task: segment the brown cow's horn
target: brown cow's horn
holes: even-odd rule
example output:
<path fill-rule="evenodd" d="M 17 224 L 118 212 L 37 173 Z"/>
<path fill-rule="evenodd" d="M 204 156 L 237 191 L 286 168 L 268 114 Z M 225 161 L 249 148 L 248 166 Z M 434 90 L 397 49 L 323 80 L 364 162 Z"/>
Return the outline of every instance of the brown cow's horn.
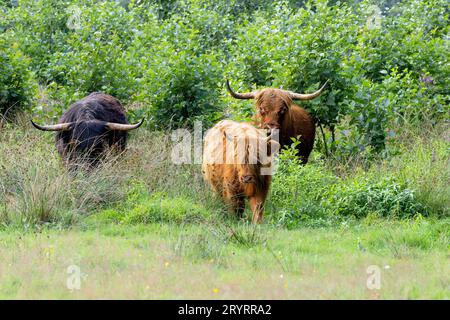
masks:
<path fill-rule="evenodd" d="M 36 124 L 33 120 L 30 120 L 33 126 L 38 129 L 44 131 L 66 131 L 70 130 L 72 124 L 71 122 L 67 123 L 63 123 L 54 125 L 40 125 Z"/>
<path fill-rule="evenodd" d="M 313 99 L 317 97 L 321 94 L 328 82 L 328 79 L 323 86 L 317 91 L 313 93 L 309 94 L 302 94 L 291 92 L 289 92 L 291 99 L 296 100 L 309 100 Z"/>
<path fill-rule="evenodd" d="M 135 124 L 124 124 L 107 122 L 106 125 L 109 130 L 122 131 L 127 131 L 136 129 L 140 127 L 143 123 L 145 119 L 144 117 L 139 123 Z"/>
<path fill-rule="evenodd" d="M 226 85 L 227 89 L 231 96 L 237 99 L 254 99 L 256 95 L 256 93 L 255 92 L 241 93 L 237 93 L 232 90 L 229 83 L 228 78 L 226 81 Z"/>

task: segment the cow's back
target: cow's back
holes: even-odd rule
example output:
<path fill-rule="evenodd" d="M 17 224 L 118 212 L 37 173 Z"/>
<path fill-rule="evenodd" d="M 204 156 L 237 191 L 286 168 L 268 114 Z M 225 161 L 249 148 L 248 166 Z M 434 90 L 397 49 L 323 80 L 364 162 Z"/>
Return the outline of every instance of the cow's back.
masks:
<path fill-rule="evenodd" d="M 223 183 L 225 172 L 224 160 L 225 152 L 224 144 L 226 143 L 226 139 L 225 134 L 227 125 L 221 121 L 208 131 L 205 137 L 204 142 L 202 170 L 205 178 L 216 192 L 223 192 Z"/>
<path fill-rule="evenodd" d="M 99 92 L 95 92 L 72 104 L 62 115 L 58 122 L 61 123 L 90 120 L 94 120 L 94 119 L 102 121 L 124 124 L 128 124 L 125 114 L 125 111 L 123 107 L 117 99 L 109 95 Z"/>
<path fill-rule="evenodd" d="M 112 96 L 99 92 L 93 92 L 84 98 L 72 104 L 63 114 L 57 123 L 65 123 L 86 121 L 93 120 L 97 120 L 107 122 L 123 124 L 129 124 L 126 119 L 125 110 L 119 101 Z M 121 150 L 125 149 L 128 133 L 125 131 L 111 131 L 101 139 L 105 139 L 107 145 L 111 146 L 115 145 Z M 57 149 L 60 155 L 65 158 L 69 142 L 72 140 L 70 131 L 60 131 L 56 133 L 55 140 Z"/>

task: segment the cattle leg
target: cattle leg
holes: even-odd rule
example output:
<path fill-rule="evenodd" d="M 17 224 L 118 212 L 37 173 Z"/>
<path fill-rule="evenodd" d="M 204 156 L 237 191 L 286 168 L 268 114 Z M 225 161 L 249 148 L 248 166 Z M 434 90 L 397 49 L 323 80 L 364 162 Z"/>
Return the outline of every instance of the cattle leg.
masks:
<path fill-rule="evenodd" d="M 224 199 L 226 203 L 228 203 L 232 212 L 240 218 L 244 215 L 243 214 L 245 207 L 245 200 L 243 197 L 235 195 L 229 192 L 225 192 L 224 195 Z"/>
<path fill-rule="evenodd" d="M 263 217 L 264 203 L 264 199 L 260 197 L 250 197 L 249 199 L 249 203 L 252 213 L 253 213 L 252 222 L 256 224 L 262 222 Z"/>
<path fill-rule="evenodd" d="M 305 143 L 301 142 L 297 149 L 298 151 L 298 156 L 300 160 L 301 164 L 306 165 L 308 162 L 308 160 L 313 148 L 313 145 L 308 145 Z"/>
<path fill-rule="evenodd" d="M 236 200 L 236 206 L 234 207 L 234 211 L 238 218 L 242 218 L 245 208 L 245 199 L 242 197 L 237 197 Z"/>

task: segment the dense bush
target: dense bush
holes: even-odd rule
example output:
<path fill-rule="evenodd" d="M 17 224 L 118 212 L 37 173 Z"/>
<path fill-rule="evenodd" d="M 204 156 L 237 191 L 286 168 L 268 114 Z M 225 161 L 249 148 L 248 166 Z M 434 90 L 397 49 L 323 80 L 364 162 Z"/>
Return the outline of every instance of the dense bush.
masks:
<path fill-rule="evenodd" d="M 299 1 L 212 1 L 208 0 L 140 1 L 96 1 L 92 0 L 42 1 L 21 0 L 16 3 L 3 1 L 1 6 L 0 30 L 17 43 L 17 51 L 28 57 L 31 70 L 36 74 L 45 96 L 36 106 L 35 111 L 39 116 L 55 118 L 71 103 L 92 91 L 104 91 L 116 96 L 127 105 L 132 105 L 131 114 L 136 117 L 148 115 L 150 127 L 170 127 L 190 126 L 195 119 L 205 121 L 205 128 L 224 115 L 224 106 L 229 105 L 226 116 L 247 119 L 253 112 L 250 102 L 234 101 L 224 91 L 223 84 L 228 77 L 237 89 L 244 91 L 273 86 L 303 92 L 316 90 L 326 79 L 331 81 L 322 97 L 303 104 L 325 129 L 325 139 L 338 158 L 361 154 L 385 155 L 386 140 L 395 137 L 404 123 L 420 124 L 424 120 L 438 122 L 448 117 L 450 67 L 448 58 L 449 6 L 446 0 L 370 1 L 333 1 L 321 0 Z M 28 74 L 27 65 L 21 62 L 17 74 Z M 2 77 L 7 78 L 3 70 Z"/>
<path fill-rule="evenodd" d="M 222 108 L 219 98 L 221 81 L 221 70 L 220 59 L 217 54 L 210 52 L 201 53 L 201 45 L 196 40 L 195 31 L 171 24 L 162 27 L 173 30 L 170 32 L 185 34 L 184 42 L 180 43 L 166 35 L 158 38 L 156 46 L 154 37 L 149 40 L 146 35 L 139 46 L 144 48 L 144 53 L 139 62 L 141 75 L 139 79 L 139 83 L 142 89 L 136 93 L 135 100 L 143 103 L 149 107 L 142 111 L 148 118 L 153 120 L 153 126 L 165 128 L 170 127 L 191 126 L 195 120 L 203 121 L 206 127 L 210 125 L 219 118 Z"/>
<path fill-rule="evenodd" d="M 18 44 L 0 36 L 0 121 L 4 118 L 9 119 L 13 119 L 14 114 L 18 111 L 28 108 L 36 93 L 37 85 L 30 67 L 30 58 L 26 57 L 19 49 Z"/>
<path fill-rule="evenodd" d="M 130 56 L 127 50 L 134 36 L 133 30 L 127 25 L 133 23 L 134 18 L 132 13 L 128 12 L 121 6 L 113 2 L 104 2 L 91 6 L 78 7 L 79 12 L 73 13 L 80 16 L 79 26 L 67 32 L 62 50 L 54 52 L 48 61 L 47 80 L 52 82 L 50 93 L 52 97 L 63 102 L 73 102 L 94 91 L 103 91 L 115 96 L 125 103 L 129 102 L 136 89 L 138 84 L 130 66 L 134 64 L 133 56 Z"/>
<path fill-rule="evenodd" d="M 66 37 L 69 30 L 66 24 L 70 16 L 70 12 L 68 9 L 73 2 L 69 1 L 51 0 L 19 0 L 17 1 L 10 1 L 12 5 L 6 12 L 0 22 L 0 28 L 4 28 L 10 32 L 22 51 L 28 56 L 32 58 L 30 61 L 33 68 L 39 78 L 43 84 L 47 84 L 47 77 L 48 63 L 52 54 L 63 50 Z"/>
<path fill-rule="evenodd" d="M 296 151 L 293 147 L 284 151 L 280 157 L 280 162 L 273 182 L 270 200 L 267 205 L 271 222 L 291 228 L 304 224 L 333 224 L 348 218 L 363 218 L 369 215 L 374 215 L 378 217 L 399 218 L 409 218 L 419 215 L 425 216 L 429 214 L 428 206 L 419 200 L 415 193 L 406 182 L 389 175 L 380 175 L 380 172 L 362 172 L 346 177 L 339 177 L 323 163 L 318 162 L 313 165 L 301 166 L 296 156 Z"/>

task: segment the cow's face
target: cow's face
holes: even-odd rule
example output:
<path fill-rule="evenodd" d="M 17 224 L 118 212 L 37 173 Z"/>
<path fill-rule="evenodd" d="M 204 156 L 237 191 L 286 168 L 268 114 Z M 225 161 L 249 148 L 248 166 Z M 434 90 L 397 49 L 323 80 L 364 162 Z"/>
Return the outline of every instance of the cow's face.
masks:
<path fill-rule="evenodd" d="M 259 172 L 259 166 L 258 166 L 254 164 L 241 164 L 237 166 L 237 171 L 240 184 L 241 183 L 247 184 L 248 183 L 256 183 L 258 178 Z"/>
<path fill-rule="evenodd" d="M 96 120 L 89 121 L 85 121 L 77 122 L 72 124 L 73 127 L 71 133 L 70 139 L 70 143 L 73 149 L 78 153 L 82 153 L 101 152 L 104 147 L 104 138 L 107 133 L 108 129 L 105 122 Z"/>
<path fill-rule="evenodd" d="M 281 125 L 286 114 L 292 101 L 289 96 L 285 91 L 277 89 L 264 89 L 257 94 L 256 101 L 257 115 L 261 122 L 260 124 L 262 128 L 271 129 L 280 129 Z"/>
<path fill-rule="evenodd" d="M 248 153 L 245 158 L 248 161 L 244 161 L 244 163 L 237 164 L 237 172 L 240 183 L 258 183 L 259 178 L 262 174 L 261 170 L 263 167 L 267 167 L 271 165 L 274 153 L 276 153 L 279 149 L 279 144 L 277 141 L 273 140 L 269 138 L 261 138 L 257 139 L 258 146 L 266 145 L 266 148 L 247 148 Z M 249 154 L 255 152 L 257 154 Z M 252 141 L 250 138 L 248 141 Z M 256 147 L 256 143 L 254 140 L 255 145 Z"/>
<path fill-rule="evenodd" d="M 260 127 L 270 129 L 280 129 L 284 118 L 288 112 L 293 100 L 312 100 L 320 95 L 328 82 L 328 79 L 320 89 L 313 93 L 306 94 L 283 90 L 270 88 L 259 91 L 255 91 L 244 93 L 233 92 L 227 79 L 226 85 L 227 89 L 231 96 L 237 99 L 256 99 L 257 116 L 261 121 Z"/>

